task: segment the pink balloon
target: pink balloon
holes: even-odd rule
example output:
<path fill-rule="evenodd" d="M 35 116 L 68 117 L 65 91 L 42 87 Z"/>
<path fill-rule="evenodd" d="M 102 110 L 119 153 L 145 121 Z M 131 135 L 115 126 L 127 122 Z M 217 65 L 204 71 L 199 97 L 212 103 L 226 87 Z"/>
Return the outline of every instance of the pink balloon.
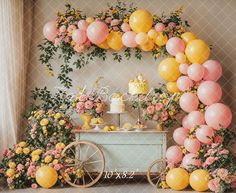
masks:
<path fill-rule="evenodd" d="M 201 165 L 201 161 L 200 159 L 196 159 L 197 157 L 197 155 L 193 153 L 189 153 L 185 155 L 182 161 L 182 166 L 187 169 L 189 169 L 193 166 L 200 167 Z"/>
<path fill-rule="evenodd" d="M 197 126 L 205 124 L 205 120 L 204 115 L 202 112 L 197 111 L 193 111 L 189 113 L 188 116 L 188 124 L 190 127 L 191 128 L 195 128 Z"/>
<path fill-rule="evenodd" d="M 188 122 L 188 115 L 186 115 L 182 120 L 182 126 L 185 128 L 190 129 L 191 128 Z"/>
<path fill-rule="evenodd" d="M 214 136 L 214 130 L 210 127 L 206 125 L 201 125 L 196 131 L 196 136 L 199 141 L 205 144 L 211 144 Z"/>
<path fill-rule="evenodd" d="M 43 34 L 46 39 L 53 42 L 57 36 L 58 31 L 57 26 L 57 25 L 56 21 L 50 21 L 46 23 L 43 28 Z"/>
<path fill-rule="evenodd" d="M 137 44 L 135 40 L 136 34 L 136 33 L 132 31 L 127 31 L 129 32 L 125 32 L 122 37 L 122 43 L 127 47 L 133 48 L 137 46 Z"/>
<path fill-rule="evenodd" d="M 79 29 L 77 29 L 73 31 L 72 36 L 73 41 L 74 41 L 79 44 L 82 44 L 86 42 L 87 38 L 86 31 Z"/>
<path fill-rule="evenodd" d="M 87 31 L 87 35 L 90 41 L 95 44 L 100 44 L 105 41 L 109 33 L 109 30 L 107 26 L 104 22 L 98 21 L 96 21 L 92 23 L 88 26 Z"/>
<path fill-rule="evenodd" d="M 87 30 L 89 24 L 85 21 L 87 20 L 80 20 L 78 23 L 78 28 L 85 31 Z"/>
<path fill-rule="evenodd" d="M 232 120 L 232 113 L 229 107 L 221 103 L 217 103 L 210 105 L 207 109 L 205 113 L 205 118 L 207 125 L 217 130 L 220 130 L 223 126 L 223 128 L 227 128 L 230 124 Z"/>
<path fill-rule="evenodd" d="M 130 25 L 127 23 L 123 23 L 121 26 L 122 31 L 125 32 L 131 31 Z"/>
<path fill-rule="evenodd" d="M 182 76 L 178 78 L 177 81 L 177 87 L 182 91 L 190 90 L 193 85 L 193 81 L 187 76 Z"/>
<path fill-rule="evenodd" d="M 194 138 L 195 139 L 186 138 L 184 142 L 184 146 L 188 152 L 193 153 L 197 153 L 200 149 L 201 144 L 200 144 L 199 140 Z"/>
<path fill-rule="evenodd" d="M 166 152 L 166 157 L 168 162 L 174 164 L 176 164 L 180 162 L 181 160 L 182 162 L 183 155 L 180 147 L 178 146 L 172 146 L 168 148 Z"/>
<path fill-rule="evenodd" d="M 187 73 L 188 65 L 184 63 L 179 65 L 179 69 L 182 74 L 187 75 Z"/>
<path fill-rule="evenodd" d="M 164 24 L 162 23 L 157 23 L 155 26 L 155 30 L 158 32 L 163 32 L 165 29 L 166 28 Z"/>
<path fill-rule="evenodd" d="M 188 129 L 181 127 L 176 129 L 175 130 L 173 134 L 173 138 L 176 143 L 180 145 L 184 145 L 184 140 L 187 138 L 189 131 Z"/>
<path fill-rule="evenodd" d="M 178 53 L 180 52 L 184 52 L 185 48 L 185 44 L 183 40 L 177 37 L 173 37 L 169 39 L 166 44 L 166 49 L 168 52 L 170 54 L 174 56 Z"/>
<path fill-rule="evenodd" d="M 198 94 L 199 99 L 203 104 L 208 105 L 210 105 L 219 102 L 222 96 L 222 90 L 219 84 L 213 81 L 203 81 L 199 86 L 197 92 L 197 96 Z"/>
<path fill-rule="evenodd" d="M 205 80 L 209 80 L 216 81 L 222 76 L 222 69 L 221 65 L 218 61 L 214 60 L 208 60 L 202 65 L 205 67 L 205 71 L 203 79 Z"/>
<path fill-rule="evenodd" d="M 197 110 L 199 102 L 198 98 L 195 94 L 188 92 L 189 93 L 184 93 L 180 98 L 179 102 L 180 106 L 183 110 L 187 112 L 191 112 Z"/>
<path fill-rule="evenodd" d="M 190 79 L 194 80 L 195 81 L 199 81 L 203 78 L 205 69 L 204 68 L 202 65 L 198 64 L 193 64 L 189 66 L 187 72 L 188 75 Z"/>

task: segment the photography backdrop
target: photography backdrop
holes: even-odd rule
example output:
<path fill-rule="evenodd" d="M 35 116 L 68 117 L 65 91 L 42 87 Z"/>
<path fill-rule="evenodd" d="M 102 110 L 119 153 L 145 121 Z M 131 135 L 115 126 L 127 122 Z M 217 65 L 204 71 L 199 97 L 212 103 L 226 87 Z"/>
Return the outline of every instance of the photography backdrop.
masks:
<path fill-rule="evenodd" d="M 139 8 L 147 9 L 153 14 L 161 15 L 162 12 L 168 13 L 182 6 L 184 7 L 183 18 L 189 21 L 191 28 L 188 29 L 195 33 L 199 38 L 204 39 L 207 43 L 213 47 L 210 58 L 218 60 L 221 62 L 223 69 L 223 76 L 219 82 L 223 90 L 223 102 L 229 105 L 235 116 L 236 106 L 236 78 L 235 74 L 236 70 L 236 9 L 236 0 L 145 0 L 131 0 L 123 2 L 132 3 Z M 78 86 L 87 85 L 89 88 L 99 76 L 105 77 L 101 82 L 103 86 L 109 86 L 110 90 L 110 94 L 114 91 L 128 92 L 128 80 L 134 78 L 138 73 L 142 73 L 149 82 L 152 87 L 158 86 L 161 80 L 157 72 L 157 67 L 162 58 L 155 61 L 150 53 L 145 53 L 140 61 L 134 58 L 127 60 L 124 59 L 121 63 L 115 62 L 109 52 L 106 62 L 98 59 L 90 63 L 82 69 L 75 70 L 71 75 L 73 82 L 73 88 L 68 92 L 76 93 Z M 30 91 L 35 87 L 42 87 L 47 86 L 50 90 L 55 91 L 61 87 L 56 77 L 48 77 L 45 72 L 44 67 L 39 60 L 40 53 L 37 45 L 42 41 L 43 37 L 42 29 L 46 22 L 55 18 L 57 11 L 64 12 L 66 3 L 70 3 L 75 8 L 79 7 L 88 16 L 92 16 L 102 10 L 106 9 L 106 4 L 116 2 L 111 0 L 57 0 L 36 0 L 34 8 L 33 26 L 31 50 L 31 59 L 28 72 L 27 99 L 30 95 Z M 123 116 L 122 123 L 127 122 L 135 123 L 137 114 L 127 105 L 128 114 Z M 115 122 L 115 117 L 106 115 L 105 120 L 109 123 Z M 59 65 L 62 61 L 56 59 L 52 62 L 54 66 Z M 235 120 L 234 118 L 231 128 L 234 124 Z"/>

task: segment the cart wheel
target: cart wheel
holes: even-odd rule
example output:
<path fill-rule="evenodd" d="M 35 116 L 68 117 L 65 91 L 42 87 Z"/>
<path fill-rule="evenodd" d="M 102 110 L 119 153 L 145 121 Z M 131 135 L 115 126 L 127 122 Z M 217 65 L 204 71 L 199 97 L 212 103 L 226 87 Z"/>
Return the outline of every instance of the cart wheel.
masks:
<path fill-rule="evenodd" d="M 147 175 L 148 182 L 154 187 L 157 188 L 159 185 L 161 181 L 161 178 L 164 172 L 165 172 L 166 164 L 165 160 L 156 160 L 149 166 L 148 170 Z"/>
<path fill-rule="evenodd" d="M 78 187 L 83 188 L 89 187 L 95 184 L 101 177 L 103 173 L 105 166 L 105 161 L 103 152 L 102 152 L 98 146 L 93 143 L 86 141 L 78 141 L 72 143 L 65 147 L 66 148 L 62 151 L 61 162 L 62 162 L 64 166 L 60 172 L 65 181 L 69 184 L 74 187 Z"/>

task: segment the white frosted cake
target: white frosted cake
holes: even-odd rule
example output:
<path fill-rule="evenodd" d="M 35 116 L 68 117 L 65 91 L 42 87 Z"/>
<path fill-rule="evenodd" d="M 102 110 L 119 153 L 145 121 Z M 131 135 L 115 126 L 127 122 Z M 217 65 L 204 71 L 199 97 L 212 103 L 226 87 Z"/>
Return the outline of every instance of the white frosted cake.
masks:
<path fill-rule="evenodd" d="M 122 94 L 120 93 L 115 93 L 112 95 L 110 107 L 110 112 L 113 113 L 120 113 L 125 112 L 125 106 Z"/>
<path fill-rule="evenodd" d="M 147 94 L 149 91 L 149 86 L 148 81 L 143 78 L 142 74 L 141 74 L 136 77 L 136 78 L 129 81 L 129 92 L 131 95 L 142 94 Z"/>

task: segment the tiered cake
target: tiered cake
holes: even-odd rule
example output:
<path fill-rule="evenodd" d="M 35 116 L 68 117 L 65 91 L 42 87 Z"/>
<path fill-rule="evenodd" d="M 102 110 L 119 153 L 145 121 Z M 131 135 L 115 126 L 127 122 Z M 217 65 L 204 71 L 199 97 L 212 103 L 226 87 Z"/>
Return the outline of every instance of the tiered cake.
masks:
<path fill-rule="evenodd" d="M 129 81 L 129 93 L 132 95 L 143 94 L 147 94 L 149 91 L 149 86 L 148 81 L 143 78 L 142 74 L 141 74 L 136 77 L 136 78 Z"/>
<path fill-rule="evenodd" d="M 121 113 L 125 112 L 125 106 L 122 94 L 120 93 L 115 93 L 112 95 L 110 107 L 110 112 L 113 113 Z"/>

